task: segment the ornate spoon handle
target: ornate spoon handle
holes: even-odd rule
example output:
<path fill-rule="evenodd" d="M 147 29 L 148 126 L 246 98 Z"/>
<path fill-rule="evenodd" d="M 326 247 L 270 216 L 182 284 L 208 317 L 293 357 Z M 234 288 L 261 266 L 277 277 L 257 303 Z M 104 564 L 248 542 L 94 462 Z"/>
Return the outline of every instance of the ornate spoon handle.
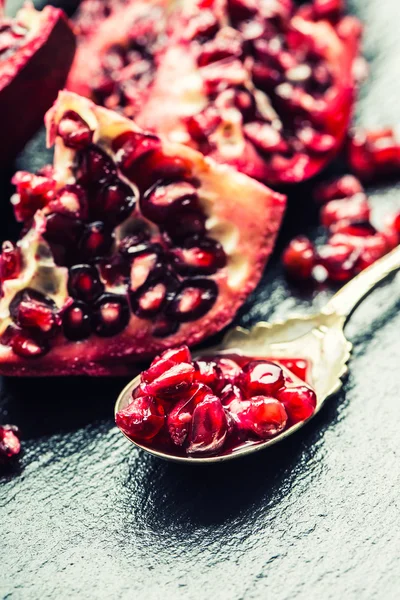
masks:
<path fill-rule="evenodd" d="M 400 269 L 400 245 L 398 247 L 366 269 L 354 278 L 335 294 L 322 311 L 323 314 L 335 313 L 347 319 L 365 296 L 378 284 L 392 273 Z"/>

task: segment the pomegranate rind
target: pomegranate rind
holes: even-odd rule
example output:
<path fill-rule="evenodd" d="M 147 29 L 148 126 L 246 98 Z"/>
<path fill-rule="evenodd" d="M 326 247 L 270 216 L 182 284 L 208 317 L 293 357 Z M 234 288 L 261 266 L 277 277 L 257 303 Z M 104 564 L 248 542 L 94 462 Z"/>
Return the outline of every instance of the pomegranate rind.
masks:
<path fill-rule="evenodd" d="M 117 336 L 105 339 L 93 336 L 82 342 L 69 342 L 60 334 L 55 340 L 48 354 L 42 357 L 26 360 L 16 356 L 8 346 L 0 345 L 0 374 L 38 376 L 49 375 L 125 375 L 132 372 L 132 363 L 152 357 L 170 347 L 186 344 L 192 346 L 221 330 L 231 322 L 240 307 L 258 283 L 272 250 L 285 208 L 286 198 L 228 166 L 218 164 L 193 149 L 162 140 L 162 150 L 165 156 L 178 156 L 191 166 L 192 176 L 201 182 L 199 194 L 203 209 L 208 218 L 206 222 L 207 234 L 221 242 L 227 257 L 227 265 L 209 278 L 217 283 L 219 292 L 216 302 L 206 315 L 195 321 L 182 323 L 178 331 L 164 339 L 154 337 L 153 332 L 158 325 L 152 320 L 145 320 L 132 315 L 126 329 Z M 98 106 L 89 100 L 64 90 L 46 116 L 48 142 L 55 145 L 54 176 L 60 188 L 73 179 L 73 164 L 75 151 L 64 146 L 61 138 L 57 136 L 58 123 L 66 111 L 73 110 L 85 120 L 93 131 L 93 140 L 112 156 L 111 141 L 124 132 L 142 132 L 133 122 L 118 114 Z M 34 226 L 17 245 L 23 249 L 23 262 L 30 267 L 23 269 L 20 278 L 7 281 L 3 287 L 4 296 L 0 302 L 0 332 L 4 332 L 10 322 L 8 307 L 15 293 L 28 285 L 42 292 L 44 284 L 48 294 L 59 308 L 71 301 L 67 290 L 68 270 L 55 265 L 49 248 L 42 236 L 45 226 L 43 213 L 39 210 L 35 215 Z M 35 246 L 29 236 L 47 252 L 45 281 L 37 275 Z M 106 291 L 112 292 L 113 288 L 109 286 Z M 49 294 L 49 281 L 52 287 Z"/>
<path fill-rule="evenodd" d="M 71 27 L 63 11 L 47 5 L 41 12 L 36 11 L 33 6 L 27 5 L 17 13 L 16 20 L 29 29 L 26 42 L 12 55 L 0 64 L 0 106 L 2 138 L 8 142 L 1 145 L 0 160 L 3 164 L 11 161 L 42 124 L 44 115 L 54 102 L 60 89 L 64 86 L 75 52 L 75 37 Z"/>

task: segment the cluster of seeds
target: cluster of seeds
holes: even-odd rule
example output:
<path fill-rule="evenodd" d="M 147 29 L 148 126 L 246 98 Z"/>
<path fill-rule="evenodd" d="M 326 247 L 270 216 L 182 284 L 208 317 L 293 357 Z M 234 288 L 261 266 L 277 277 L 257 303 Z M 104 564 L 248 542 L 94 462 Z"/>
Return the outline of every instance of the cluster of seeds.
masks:
<path fill-rule="evenodd" d="M 320 282 L 328 278 L 333 281 L 342 282 L 350 279 L 390 251 L 400 243 L 400 214 L 390 219 L 383 231 L 377 231 L 370 221 L 371 211 L 367 196 L 361 182 L 352 175 L 347 175 L 333 181 L 320 185 L 315 192 L 315 200 L 322 205 L 320 216 L 321 222 L 329 234 L 326 244 L 316 248 L 312 242 L 304 236 L 294 238 L 283 253 L 282 262 L 287 272 L 291 277 L 301 280 L 315 279 Z"/>
<path fill-rule="evenodd" d="M 69 268 L 68 289 L 70 297 L 66 305 L 58 309 L 51 299 L 33 289 L 24 289 L 15 296 L 10 305 L 10 314 L 14 325 L 7 331 L 2 343 L 9 343 L 16 353 L 24 357 L 39 356 L 48 351 L 51 339 L 61 331 L 67 339 L 74 341 L 83 340 L 93 334 L 103 337 L 113 336 L 123 331 L 129 323 L 131 313 L 142 319 L 155 319 L 154 337 L 163 337 L 174 333 L 182 323 L 199 319 L 211 309 L 218 296 L 218 284 L 210 277 L 226 266 L 226 256 L 220 244 L 206 235 L 206 218 L 199 201 L 199 183 L 190 176 L 190 166 L 178 158 L 163 156 L 159 139 L 154 136 L 129 132 L 114 140 L 115 161 L 100 147 L 92 143 L 93 133 L 77 112 L 68 111 L 60 121 L 58 131 L 66 146 L 76 151 L 75 183 L 57 190 L 50 168 L 46 168 L 36 175 L 18 171 L 13 180 L 17 188 L 13 201 L 16 217 L 28 227 L 38 209 L 42 210 L 47 222 L 43 236 L 49 245 L 56 263 Z M 24 265 L 20 249 L 6 241 L 0 260 L 1 282 L 17 277 Z M 121 178 L 122 173 L 137 184 L 133 188 Z M 124 222 L 124 235 L 118 231 Z"/>
<path fill-rule="evenodd" d="M 116 414 L 116 423 L 126 435 L 153 448 L 181 455 L 195 456 L 215 455 L 233 451 L 247 443 L 254 443 L 273 438 L 289 427 L 310 417 L 316 408 L 316 395 L 312 389 L 276 363 L 266 360 L 255 360 L 250 357 L 222 355 L 210 359 L 193 361 L 189 350 L 185 345 L 165 352 L 154 360 L 148 369 L 141 374 L 140 383 L 133 392 L 130 404 Z"/>

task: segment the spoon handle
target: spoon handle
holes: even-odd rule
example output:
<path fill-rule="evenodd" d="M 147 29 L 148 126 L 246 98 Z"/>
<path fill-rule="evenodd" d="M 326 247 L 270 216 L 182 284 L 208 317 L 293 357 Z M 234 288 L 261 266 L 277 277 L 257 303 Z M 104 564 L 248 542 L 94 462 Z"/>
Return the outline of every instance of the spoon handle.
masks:
<path fill-rule="evenodd" d="M 347 319 L 361 301 L 372 289 L 393 272 L 400 269 L 400 245 L 378 261 L 377 261 L 354 278 L 335 294 L 322 311 L 324 314 L 335 313 Z"/>

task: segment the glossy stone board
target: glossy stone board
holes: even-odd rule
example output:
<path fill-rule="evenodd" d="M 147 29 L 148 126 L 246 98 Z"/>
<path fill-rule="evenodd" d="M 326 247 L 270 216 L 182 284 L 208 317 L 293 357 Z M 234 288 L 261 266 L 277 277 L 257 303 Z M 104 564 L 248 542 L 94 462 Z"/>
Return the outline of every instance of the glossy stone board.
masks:
<path fill-rule="evenodd" d="M 0 422 L 13 422 L 21 426 L 25 451 L 19 469 L 0 475 L 0 597 L 15 600 L 66 598 L 164 598 L 250 600 L 271 598 L 278 600 L 308 598 L 374 600 L 398 598 L 400 590 L 400 534 L 398 494 L 400 480 L 399 407 L 400 371 L 400 275 L 375 291 L 358 309 L 345 330 L 354 347 L 349 376 L 343 389 L 307 427 L 282 445 L 240 461 L 197 469 L 161 462 L 136 450 L 113 426 L 113 402 L 126 380 L 1 380 Z M 351 1 L 351 8 L 366 22 L 365 50 L 371 62 L 371 78 L 362 91 L 356 120 L 367 125 L 400 123 L 400 37 L 400 5 L 398 0 Z M 236 320 L 246 327 L 260 320 L 282 318 L 294 311 L 308 313 L 324 304 L 333 290 L 321 289 L 311 293 L 287 284 L 279 264 L 279 252 L 293 234 L 301 232 L 319 236 L 316 213 L 311 204 L 308 184 L 290 194 L 290 207 L 278 248 L 261 285 Z M 400 184 L 392 183 L 371 188 L 377 219 L 390 209 L 400 209 Z M 46 161 L 42 136 L 38 137 L 20 158 L 17 167 L 36 168 Z M 7 203 L 9 174 L 2 172 L 2 211 L 12 223 Z M 14 233 L 4 216 L 0 225 L 2 238 Z"/>

